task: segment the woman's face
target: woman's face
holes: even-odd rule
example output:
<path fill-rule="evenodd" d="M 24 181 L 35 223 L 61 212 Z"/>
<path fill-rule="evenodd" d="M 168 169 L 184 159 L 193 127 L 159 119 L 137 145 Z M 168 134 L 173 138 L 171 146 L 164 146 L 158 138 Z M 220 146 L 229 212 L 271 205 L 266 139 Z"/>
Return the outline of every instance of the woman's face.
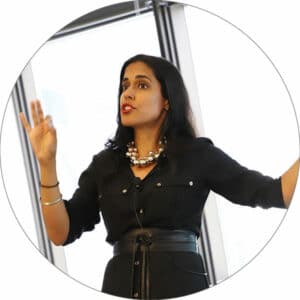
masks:
<path fill-rule="evenodd" d="M 159 129 L 166 115 L 168 107 L 168 101 L 162 97 L 160 83 L 156 78 L 151 68 L 142 62 L 135 62 L 128 65 L 125 70 L 122 82 L 122 93 L 120 97 L 120 112 L 121 122 L 123 126 L 137 128 L 148 128 Z"/>

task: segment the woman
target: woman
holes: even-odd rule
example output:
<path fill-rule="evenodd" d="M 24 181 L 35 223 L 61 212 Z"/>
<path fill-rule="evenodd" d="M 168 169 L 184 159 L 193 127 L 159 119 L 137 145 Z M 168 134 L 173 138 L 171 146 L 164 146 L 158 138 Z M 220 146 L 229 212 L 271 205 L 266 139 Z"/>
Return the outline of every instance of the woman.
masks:
<path fill-rule="evenodd" d="M 284 174 L 279 179 L 274 179 L 243 167 L 219 149 L 208 138 L 197 138 L 190 120 L 190 112 L 188 96 L 180 73 L 172 64 L 161 58 L 143 55 L 138 55 L 125 62 L 120 73 L 118 126 L 114 139 L 107 142 L 106 149 L 95 155 L 89 167 L 80 175 L 78 188 L 70 201 L 63 200 L 60 192 L 56 171 L 56 132 L 48 115 L 45 118 L 39 101 L 30 103 L 34 125 L 32 129 L 22 112 L 19 117 L 29 136 L 35 154 L 40 166 L 41 198 L 44 219 L 49 237 L 56 245 L 66 245 L 76 240 L 85 231 L 93 230 L 95 225 L 100 222 L 99 212 L 101 211 L 107 231 L 107 241 L 114 246 L 114 256 L 107 265 L 102 288 L 103 292 L 123 297 L 148 299 L 153 298 L 168 298 L 186 295 L 207 288 L 208 284 L 202 260 L 197 248 L 196 239 L 199 235 L 203 208 L 210 190 L 217 192 L 233 202 L 242 205 L 268 207 L 288 207 L 295 187 L 299 165 L 299 160 Z"/>

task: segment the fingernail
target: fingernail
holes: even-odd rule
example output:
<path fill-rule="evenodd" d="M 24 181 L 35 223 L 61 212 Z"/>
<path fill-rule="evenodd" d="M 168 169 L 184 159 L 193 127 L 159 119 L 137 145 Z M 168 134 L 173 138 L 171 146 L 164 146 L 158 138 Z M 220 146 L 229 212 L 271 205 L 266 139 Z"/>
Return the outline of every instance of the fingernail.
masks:
<path fill-rule="evenodd" d="M 51 127 L 53 127 L 53 123 L 51 117 L 49 117 L 48 120 L 48 125 Z"/>

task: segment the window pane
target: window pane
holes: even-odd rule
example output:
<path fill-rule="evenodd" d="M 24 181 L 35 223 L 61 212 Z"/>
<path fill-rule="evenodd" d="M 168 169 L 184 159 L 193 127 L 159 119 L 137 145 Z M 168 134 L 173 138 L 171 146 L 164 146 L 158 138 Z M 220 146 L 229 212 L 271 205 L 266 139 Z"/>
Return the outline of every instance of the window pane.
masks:
<path fill-rule="evenodd" d="M 48 42 L 37 54 L 32 61 L 33 72 L 38 96 L 42 101 L 45 112 L 52 115 L 54 123 L 58 133 L 58 151 L 57 160 L 59 179 L 64 199 L 70 199 L 76 187 L 79 175 L 88 165 L 94 155 L 104 148 L 104 144 L 108 138 L 113 136 L 116 128 L 117 104 L 117 93 L 120 69 L 124 61 L 134 55 L 140 53 L 155 55 L 160 54 L 153 14 L 146 14 L 100 27 Z M 104 242 L 106 235 L 102 221 L 93 232 L 86 233 L 78 240 L 65 248 L 68 271 L 71 276 L 96 289 L 100 289 L 105 265 L 112 256 L 112 248 Z"/>
<path fill-rule="evenodd" d="M 202 10 L 187 6 L 185 10 L 198 86 L 205 134 L 213 140 L 214 144 L 222 149 L 235 159 L 250 169 L 254 169 L 273 177 L 279 177 L 292 163 L 297 156 L 297 128 L 293 110 L 286 90 L 283 83 L 270 62 L 257 46 L 252 41 L 231 25 L 217 17 Z M 217 195 L 217 202 L 228 265 L 229 274 L 234 273 L 258 253 L 270 238 L 279 224 L 286 210 L 275 209 L 265 210 L 258 208 L 254 209 L 233 204 Z"/>
<path fill-rule="evenodd" d="M 12 100 L 10 97 L 3 121 L 3 125 L 1 139 L 1 162 L 3 174 L 3 178 L 7 195 L 15 215 L 23 229 L 36 247 L 38 247 L 38 243 L 35 226 L 27 178 L 25 168 L 20 139 Z"/>

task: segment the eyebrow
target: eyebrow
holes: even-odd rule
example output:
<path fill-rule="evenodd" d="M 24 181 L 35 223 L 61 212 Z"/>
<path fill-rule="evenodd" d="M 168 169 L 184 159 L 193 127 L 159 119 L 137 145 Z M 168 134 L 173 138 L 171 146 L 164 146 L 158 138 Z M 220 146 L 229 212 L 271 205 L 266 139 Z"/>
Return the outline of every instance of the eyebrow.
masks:
<path fill-rule="evenodd" d="M 152 82 L 150 78 L 148 76 L 144 75 L 136 75 L 135 78 L 138 79 L 140 78 L 147 79 L 151 82 Z M 122 79 L 122 82 L 130 80 L 126 77 Z"/>

